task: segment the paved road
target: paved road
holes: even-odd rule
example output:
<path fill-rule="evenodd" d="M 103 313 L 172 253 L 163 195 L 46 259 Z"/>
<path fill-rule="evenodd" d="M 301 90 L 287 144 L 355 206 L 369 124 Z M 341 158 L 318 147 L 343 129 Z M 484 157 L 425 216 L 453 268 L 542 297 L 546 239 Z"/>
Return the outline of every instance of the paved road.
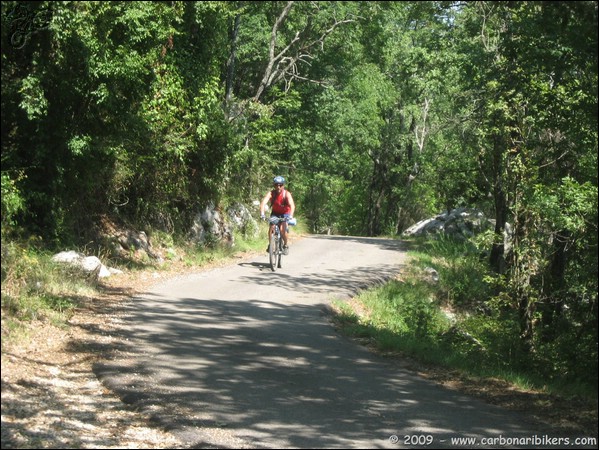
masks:
<path fill-rule="evenodd" d="M 130 314 L 123 324 L 123 346 L 115 358 L 96 366 L 98 376 L 126 401 L 145 411 L 195 448 L 415 448 L 420 440 L 421 448 L 460 448 L 451 438 L 525 437 L 551 435 L 551 430 L 539 429 L 525 418 L 444 389 L 403 368 L 401 362 L 385 359 L 336 334 L 327 317 L 327 306 L 333 298 L 347 298 L 363 287 L 392 277 L 401 269 L 405 256 L 400 243 L 391 240 L 327 236 L 305 238 L 294 243 L 282 269 L 274 273 L 267 267 L 267 254 L 229 266 L 169 281 L 152 287 L 141 297 L 132 300 Z M 461 445 L 465 448 L 485 448 L 478 442 Z M 400 442 L 392 443 L 392 435 L 398 436 Z"/>

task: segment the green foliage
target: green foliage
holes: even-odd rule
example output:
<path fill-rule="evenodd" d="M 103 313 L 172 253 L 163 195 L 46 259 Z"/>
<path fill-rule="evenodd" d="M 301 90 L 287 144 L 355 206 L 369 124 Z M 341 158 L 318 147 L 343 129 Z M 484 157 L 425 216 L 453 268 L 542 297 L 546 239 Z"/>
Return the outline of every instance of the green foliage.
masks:
<path fill-rule="evenodd" d="M 541 212 L 547 221 L 554 229 L 566 231 L 570 233 L 584 235 L 593 222 L 593 216 L 597 213 L 596 208 L 598 201 L 597 188 L 588 182 L 582 184 L 570 177 L 564 177 L 558 186 L 540 185 L 535 186 L 531 204 Z"/>
<path fill-rule="evenodd" d="M 49 321 L 56 325 L 62 326 L 66 323 L 72 312 L 81 302 L 85 298 L 95 291 L 95 283 L 80 274 L 75 275 L 63 266 L 52 262 L 51 256 L 40 248 L 40 243 L 37 239 L 22 243 L 3 239 L 2 252 L 2 298 L 3 338 L 12 339 L 11 335 L 5 333 L 4 327 L 5 322 L 9 329 L 19 330 L 19 324 L 27 323 L 33 321 Z"/>
<path fill-rule="evenodd" d="M 15 225 L 15 221 L 16 215 L 24 209 L 25 203 L 17 185 L 18 181 L 24 177 L 23 172 L 19 173 L 16 179 L 11 178 L 8 173 L 2 172 L 1 177 L 1 195 L 2 229 L 2 234 L 9 227 Z"/>
<path fill-rule="evenodd" d="M 283 174 L 311 231 L 370 235 L 398 234 L 417 221 L 456 206 L 476 206 L 495 216 L 498 234 L 479 239 L 476 252 L 468 247 L 442 262 L 430 261 L 442 277 L 436 293 L 455 308 L 487 303 L 498 323 L 518 319 L 526 348 L 548 360 L 554 358 L 556 370 L 584 365 L 578 358 L 597 336 L 597 4 L 588 2 L 470 2 L 458 5 L 442 2 L 294 2 L 283 19 L 284 2 L 2 2 L 2 235 L 10 229 L 41 236 L 56 245 L 92 242 L 99 218 L 109 216 L 176 236 L 185 236 L 195 213 L 209 203 L 221 205 L 261 199 L 274 174 Z M 34 18 L 47 11 L 22 40 L 15 39 L 15 27 L 24 11 Z M 478 255 L 490 252 L 494 273 L 489 273 Z M 507 252 L 501 230 L 513 229 Z M 489 326 L 498 337 L 511 327 Z M 420 308 L 412 317 L 428 317 L 428 310 Z M 590 366 L 596 367 L 596 355 L 590 354 Z M 506 348 L 517 348 L 506 336 Z"/>
<path fill-rule="evenodd" d="M 48 103 L 43 90 L 40 79 L 31 74 L 22 80 L 22 86 L 20 90 L 22 100 L 19 106 L 25 111 L 29 120 L 34 120 L 42 118 L 47 114 L 48 107 Z"/>
<path fill-rule="evenodd" d="M 452 341 L 454 351 L 458 354 L 471 356 L 477 360 L 476 364 L 484 371 L 499 373 L 521 373 L 525 379 L 527 375 L 533 379 L 537 375 L 531 368 L 530 360 L 521 347 L 517 317 L 504 312 L 492 310 L 484 314 L 467 315 L 460 321 L 459 328 L 467 336 L 474 337 L 470 339 L 456 339 Z"/>
<path fill-rule="evenodd" d="M 575 322 L 562 317 L 560 338 L 549 342 L 539 342 L 536 353 L 530 354 L 521 341 L 518 313 L 493 295 L 485 279 L 492 280 L 486 274 L 485 265 L 479 260 L 472 244 L 442 239 L 422 242 L 418 253 L 412 252 L 409 267 L 404 273 L 402 281 L 392 281 L 381 287 L 364 292 L 354 300 L 365 313 L 358 315 L 350 303 L 336 302 L 339 310 L 339 326 L 349 335 L 365 338 L 382 350 L 402 352 L 420 360 L 462 370 L 473 375 L 497 377 L 538 389 L 548 389 L 567 394 L 588 394 L 596 391 L 597 357 L 592 330 L 575 325 Z M 431 278 L 427 268 L 435 268 L 439 274 L 438 281 Z M 466 272 L 474 272 L 466 276 L 469 282 L 463 283 Z M 458 292 L 462 295 L 447 295 Z"/>
<path fill-rule="evenodd" d="M 427 355 L 438 355 L 442 350 L 437 337 L 449 328 L 449 321 L 434 304 L 432 290 L 424 284 L 397 282 L 393 281 L 380 288 L 367 291 L 359 295 L 356 300 L 368 311 L 367 316 L 359 317 L 346 305 L 340 304 L 343 312 L 341 319 L 351 326 L 344 326 L 345 331 L 355 336 L 374 338 L 381 349 L 387 351 L 401 351 L 414 356 L 425 350 Z"/>
<path fill-rule="evenodd" d="M 485 282 L 488 271 L 488 266 L 480 260 L 478 251 L 468 242 L 452 242 L 440 237 L 431 246 L 431 251 L 435 254 L 442 256 L 444 262 L 435 265 L 441 280 L 438 297 L 443 299 L 455 308 L 461 308 L 479 305 L 491 295 L 490 286 Z M 452 252 L 448 253 L 449 248 Z"/>

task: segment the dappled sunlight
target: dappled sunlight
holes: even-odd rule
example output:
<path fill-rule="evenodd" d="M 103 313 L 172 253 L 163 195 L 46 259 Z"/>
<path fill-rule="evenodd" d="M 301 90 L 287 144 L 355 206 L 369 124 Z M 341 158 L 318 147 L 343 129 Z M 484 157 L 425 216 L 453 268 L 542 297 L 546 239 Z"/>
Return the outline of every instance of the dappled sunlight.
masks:
<path fill-rule="evenodd" d="M 532 425 L 524 419 L 437 386 L 404 368 L 400 362 L 378 356 L 336 334 L 324 312 L 331 297 L 349 295 L 367 285 L 394 276 L 399 269 L 400 259 L 390 260 L 388 255 L 398 248 L 375 240 L 341 240 L 316 238 L 304 248 L 295 245 L 296 269 L 290 256 L 288 268 L 279 273 L 263 272 L 259 265 L 243 264 L 164 284 L 130 302 L 130 313 L 124 325 L 130 346 L 117 359 L 97 364 L 96 371 L 104 383 L 143 410 L 147 409 L 176 432 L 194 440 L 193 447 L 214 445 L 202 430 L 225 427 L 249 447 L 286 448 L 394 448 L 388 437 L 394 434 L 434 433 L 437 437 L 458 435 L 487 436 L 500 432 L 514 436 L 531 433 Z M 355 250 L 372 249 L 383 262 L 345 259 L 339 265 L 330 259 L 344 244 Z M 299 258 L 312 247 L 321 250 L 309 260 Z M 328 263 L 321 271 L 313 269 L 323 261 Z"/>

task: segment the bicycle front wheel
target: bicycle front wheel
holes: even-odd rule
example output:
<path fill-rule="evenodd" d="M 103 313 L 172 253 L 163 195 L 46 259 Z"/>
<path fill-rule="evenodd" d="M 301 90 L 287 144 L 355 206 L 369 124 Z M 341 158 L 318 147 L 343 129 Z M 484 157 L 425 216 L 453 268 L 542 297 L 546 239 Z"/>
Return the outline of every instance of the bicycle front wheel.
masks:
<path fill-rule="evenodd" d="M 279 243 L 274 231 L 273 232 L 270 237 L 269 242 L 269 259 L 270 267 L 273 272 L 276 271 L 277 265 L 277 257 L 279 253 L 279 248 L 278 250 Z"/>

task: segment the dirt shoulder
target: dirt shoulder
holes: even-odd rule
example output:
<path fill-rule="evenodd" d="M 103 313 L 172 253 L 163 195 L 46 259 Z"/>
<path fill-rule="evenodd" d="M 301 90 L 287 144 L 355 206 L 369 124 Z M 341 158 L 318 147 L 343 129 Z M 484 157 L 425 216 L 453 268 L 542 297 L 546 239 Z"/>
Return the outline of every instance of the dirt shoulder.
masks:
<path fill-rule="evenodd" d="M 135 277 L 127 276 L 116 277 L 102 287 L 102 295 L 87 299 L 69 320 L 68 327 L 63 328 L 44 323 L 33 324 L 30 330 L 30 339 L 27 345 L 4 349 L 2 357 L 2 448 L 182 448 L 181 443 L 168 433 L 156 427 L 140 414 L 131 409 L 99 382 L 92 370 L 94 362 L 118 348 L 118 326 L 122 318 L 121 305 L 154 277 L 150 274 Z"/>
<path fill-rule="evenodd" d="M 103 284 L 100 295 L 85 300 L 69 321 L 69 327 L 61 328 L 44 323 L 32 325 L 30 342 L 25 346 L 4 349 L 2 357 L 2 448 L 186 448 L 185 444 L 138 412 L 132 409 L 99 382 L 93 372 L 93 363 L 119 351 L 119 327 L 123 318 L 124 302 L 156 282 L 197 269 L 179 267 L 165 272 L 148 272 L 113 277 Z M 518 390 L 498 380 L 478 380 L 466 379 L 458 374 L 420 365 L 414 362 L 411 367 L 422 376 L 434 380 L 448 388 L 464 392 L 505 408 L 527 413 L 548 425 L 548 434 L 572 433 L 585 437 L 597 437 L 597 403 L 586 403 L 579 400 L 559 398 L 545 394 Z M 391 358 L 399 355 L 384 355 Z"/>

